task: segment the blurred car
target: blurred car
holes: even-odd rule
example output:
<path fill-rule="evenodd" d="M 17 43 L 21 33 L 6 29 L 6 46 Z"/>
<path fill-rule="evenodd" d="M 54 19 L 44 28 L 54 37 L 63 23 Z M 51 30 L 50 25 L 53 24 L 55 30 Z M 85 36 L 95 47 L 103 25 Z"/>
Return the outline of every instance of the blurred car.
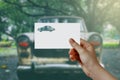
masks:
<path fill-rule="evenodd" d="M 19 79 L 19 80 L 23 80 L 25 79 L 27 80 L 28 76 L 35 74 L 34 78 L 36 77 L 37 73 L 39 74 L 38 76 L 43 80 L 47 80 L 49 79 L 53 80 L 58 80 L 60 76 L 65 78 L 62 79 L 68 78 L 66 79 L 70 80 L 72 80 L 76 78 L 76 80 L 82 79 L 83 80 L 92 80 L 89 78 L 82 72 L 81 67 L 77 62 L 71 62 L 68 56 L 68 49 L 34 49 L 34 34 L 33 32 L 29 32 L 27 33 L 23 33 L 17 37 L 17 45 L 18 59 L 19 57 L 18 63 L 17 72 Z M 87 28 L 83 19 L 84 18 L 79 17 L 61 16 L 57 16 L 53 17 L 43 17 L 38 20 L 38 22 L 47 23 L 80 23 L 80 37 L 88 41 L 94 41 L 99 43 L 99 45 L 97 46 L 95 46 L 96 55 L 97 55 L 99 62 L 100 60 L 100 56 L 102 52 L 102 38 L 99 33 L 93 32 L 88 32 Z M 44 30 L 46 29 L 42 29 L 42 31 Z M 71 77 L 69 76 L 73 76 L 74 77 Z M 45 78 L 49 78 L 47 79 Z M 54 78 L 52 79 L 51 78 Z"/>
<path fill-rule="evenodd" d="M 41 32 L 44 31 L 50 31 L 50 32 L 55 30 L 55 28 L 53 28 L 50 26 L 45 26 L 37 29 Z"/>

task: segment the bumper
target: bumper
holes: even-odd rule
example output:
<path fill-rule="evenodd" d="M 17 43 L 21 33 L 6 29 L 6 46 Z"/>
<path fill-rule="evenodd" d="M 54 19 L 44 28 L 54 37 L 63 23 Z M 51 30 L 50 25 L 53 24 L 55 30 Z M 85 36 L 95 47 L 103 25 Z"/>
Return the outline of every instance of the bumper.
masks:
<path fill-rule="evenodd" d="M 38 79 L 47 80 L 66 80 L 64 79 L 71 80 L 92 80 L 86 76 L 79 65 L 75 65 L 61 64 L 47 64 L 45 65 L 35 65 L 34 70 L 31 70 L 33 69 L 29 66 L 19 66 L 17 70 L 18 78 L 22 78 L 21 80 L 23 80 L 23 78 L 27 79 L 32 79 L 32 80 L 36 79 L 40 80 Z"/>
<path fill-rule="evenodd" d="M 70 70 L 81 69 L 81 66 L 77 65 L 61 64 L 43 64 L 41 65 L 30 65 L 32 66 L 28 65 L 22 65 L 21 67 L 21 65 L 17 67 L 17 71 L 25 71 L 34 70 L 32 71 L 37 72 L 47 70 Z"/>

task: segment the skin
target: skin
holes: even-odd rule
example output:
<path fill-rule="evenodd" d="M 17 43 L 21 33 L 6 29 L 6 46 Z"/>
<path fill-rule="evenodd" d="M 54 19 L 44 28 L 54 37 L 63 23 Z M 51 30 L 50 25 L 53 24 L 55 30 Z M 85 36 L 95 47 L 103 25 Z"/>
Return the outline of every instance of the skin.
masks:
<path fill-rule="evenodd" d="M 82 39 L 80 40 L 80 44 L 79 44 L 74 40 L 71 38 L 69 41 L 70 45 L 74 48 L 70 49 L 69 54 L 69 58 L 70 56 L 71 61 L 78 61 L 86 75 L 93 79 L 94 80 L 118 80 L 113 76 L 100 65 L 98 61 L 95 53 L 94 46 L 100 45 L 98 43 L 92 42 L 88 42 Z"/>

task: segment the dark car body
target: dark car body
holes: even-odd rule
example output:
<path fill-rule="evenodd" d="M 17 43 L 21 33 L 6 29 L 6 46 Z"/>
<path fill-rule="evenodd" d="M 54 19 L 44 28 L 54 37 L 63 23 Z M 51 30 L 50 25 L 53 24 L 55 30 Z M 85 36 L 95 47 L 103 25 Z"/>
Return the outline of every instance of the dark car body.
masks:
<path fill-rule="evenodd" d="M 51 31 L 49 32 L 56 30 L 50 26 L 47 26 L 46 24 L 46 26 L 38 28 L 38 29 L 40 32 L 45 31 Z"/>
<path fill-rule="evenodd" d="M 92 80 L 86 76 L 81 69 L 81 66 L 76 62 L 71 62 L 69 58 L 68 53 L 69 49 L 34 49 L 34 34 L 33 32 L 29 33 L 31 32 L 27 33 L 23 33 L 17 37 L 17 43 L 18 59 L 18 64 L 17 71 L 19 79 L 22 80 L 26 79 L 29 75 L 32 75 L 33 77 L 33 73 L 35 74 L 34 79 L 35 77 L 39 77 L 43 80 L 59 80 L 60 78 L 64 80 L 66 77 L 67 79 L 68 80 L 88 80 Z M 102 52 L 102 38 L 99 33 L 93 32 L 88 32 L 87 27 L 86 28 L 84 20 L 80 17 L 60 16 L 61 17 L 56 16 L 54 17 L 43 17 L 38 20 L 38 22 L 47 23 L 45 22 L 54 23 L 80 23 L 81 25 L 81 33 L 80 37 L 88 41 L 96 41 L 100 43 L 100 45 L 96 47 L 95 48 L 98 59 L 100 62 L 100 56 Z"/>

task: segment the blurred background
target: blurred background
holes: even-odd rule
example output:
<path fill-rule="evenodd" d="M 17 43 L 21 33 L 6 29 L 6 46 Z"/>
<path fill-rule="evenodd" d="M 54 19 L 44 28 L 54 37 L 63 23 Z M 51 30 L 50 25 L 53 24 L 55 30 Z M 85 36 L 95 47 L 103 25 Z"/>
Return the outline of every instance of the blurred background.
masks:
<path fill-rule="evenodd" d="M 120 0 L 0 0 L 0 80 L 18 80 L 17 76 L 16 75 L 16 70 L 18 58 L 17 59 L 16 39 L 19 34 L 26 32 L 33 32 L 34 28 L 34 23 L 38 21 L 40 17 L 47 16 L 75 16 L 82 17 L 84 20 L 86 25 L 89 32 L 93 32 L 91 31 L 97 32 L 102 36 L 103 40 L 102 59 L 101 59 L 107 70 L 119 79 L 120 79 L 120 49 L 120 21 Z"/>

